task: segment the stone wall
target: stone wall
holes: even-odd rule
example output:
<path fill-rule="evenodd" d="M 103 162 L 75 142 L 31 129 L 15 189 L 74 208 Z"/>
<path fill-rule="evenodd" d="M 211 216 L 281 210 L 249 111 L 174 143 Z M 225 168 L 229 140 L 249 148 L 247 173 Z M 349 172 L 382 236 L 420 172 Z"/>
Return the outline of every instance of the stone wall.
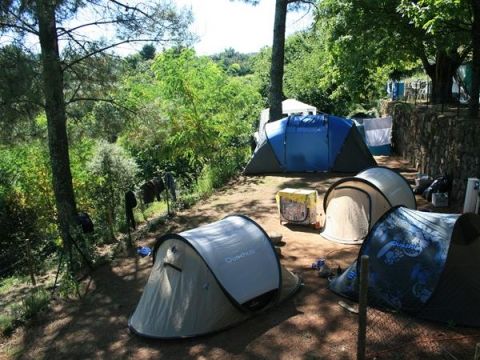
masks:
<path fill-rule="evenodd" d="M 411 162 L 419 172 L 426 173 L 434 177 L 447 174 L 453 178 L 452 191 L 450 195 L 453 204 L 463 204 L 467 178 L 472 177 L 480 177 L 480 119 L 470 119 L 455 111 L 442 113 L 430 107 L 422 106 L 415 107 L 410 104 L 391 102 L 385 102 L 382 110 L 393 117 L 392 141 L 393 151 Z"/>

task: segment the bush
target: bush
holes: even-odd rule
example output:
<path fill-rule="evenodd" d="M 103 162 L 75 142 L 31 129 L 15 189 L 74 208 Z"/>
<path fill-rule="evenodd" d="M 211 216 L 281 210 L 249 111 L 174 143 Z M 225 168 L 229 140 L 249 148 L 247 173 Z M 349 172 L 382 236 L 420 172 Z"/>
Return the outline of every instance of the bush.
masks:
<path fill-rule="evenodd" d="M 43 289 L 36 289 L 29 295 L 23 300 L 23 311 L 22 318 L 26 321 L 34 318 L 40 313 L 47 309 L 49 305 L 50 297 L 49 293 Z"/>
<path fill-rule="evenodd" d="M 15 329 L 15 325 L 16 319 L 11 315 L 4 314 L 0 314 L 0 334 L 4 336 L 10 336 L 14 329 Z"/>
<path fill-rule="evenodd" d="M 92 181 L 91 192 L 91 197 L 93 202 L 99 213 L 99 220 L 97 228 L 104 236 L 105 242 L 111 242 L 115 240 L 115 233 L 119 225 L 125 217 L 124 206 L 124 196 L 125 192 L 133 188 L 138 168 L 134 160 L 128 156 L 126 152 L 119 146 L 115 144 L 110 144 L 102 141 L 98 143 L 93 157 L 87 166 Z"/>

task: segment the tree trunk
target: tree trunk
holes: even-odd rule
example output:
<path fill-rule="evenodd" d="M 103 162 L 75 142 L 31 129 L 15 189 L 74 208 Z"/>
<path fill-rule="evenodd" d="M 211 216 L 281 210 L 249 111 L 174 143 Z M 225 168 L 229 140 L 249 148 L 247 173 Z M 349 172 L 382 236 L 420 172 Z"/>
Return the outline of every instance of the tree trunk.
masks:
<path fill-rule="evenodd" d="M 64 79 L 59 56 L 57 32 L 56 26 L 55 5 L 54 1 L 36 0 L 36 9 L 39 22 L 39 36 L 41 48 L 41 54 L 43 69 L 43 81 L 48 133 L 48 141 L 54 194 L 60 233 L 65 250 L 70 254 L 72 245 L 71 241 L 70 226 L 74 224 L 76 213 L 76 208 L 70 167 L 68 141 L 66 125 L 66 116 L 64 94 Z"/>
<path fill-rule="evenodd" d="M 285 42 L 286 20 L 288 0 L 276 0 L 272 50 L 272 55 L 270 75 L 269 103 L 270 107 L 269 114 L 269 121 L 274 121 L 279 120 L 282 116 L 283 85 L 284 65 L 284 52 Z"/>
<path fill-rule="evenodd" d="M 479 108 L 480 78 L 480 0 L 472 0 L 473 19 L 472 34 L 472 45 L 473 49 L 472 66 L 472 84 L 469 105 L 469 115 L 472 117 L 478 117 Z"/>
<path fill-rule="evenodd" d="M 435 104 L 441 104 L 452 103 L 456 100 L 453 97 L 452 92 L 453 78 L 460 64 L 459 56 L 456 52 L 448 54 L 446 51 L 439 51 L 436 55 L 435 64 L 429 64 L 426 60 L 422 59 L 425 70 L 431 79 L 432 81 L 432 88 L 431 101 Z"/>

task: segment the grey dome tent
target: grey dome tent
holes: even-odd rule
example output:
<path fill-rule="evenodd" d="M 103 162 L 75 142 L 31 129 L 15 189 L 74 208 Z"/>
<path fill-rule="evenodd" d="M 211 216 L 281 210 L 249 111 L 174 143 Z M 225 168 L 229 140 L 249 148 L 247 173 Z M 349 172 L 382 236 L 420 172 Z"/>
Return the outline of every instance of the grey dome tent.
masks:
<path fill-rule="evenodd" d="M 385 167 L 373 167 L 363 171 L 352 177 L 343 178 L 332 185 L 327 191 L 324 197 L 323 206 L 325 214 L 325 225 L 321 235 L 328 240 L 348 244 L 361 244 L 371 228 L 381 216 L 391 208 L 400 205 L 415 209 L 416 205 L 415 197 L 410 186 L 404 177 L 392 170 Z"/>
<path fill-rule="evenodd" d="M 365 168 L 377 165 L 375 161 L 361 137 L 352 120 L 324 114 L 322 115 L 292 116 L 266 124 L 264 136 L 257 146 L 249 162 L 244 170 L 245 175 L 256 174 L 290 172 L 323 172 L 327 171 L 346 172 L 357 172 Z"/>
<path fill-rule="evenodd" d="M 370 305 L 404 311 L 422 318 L 443 322 L 452 322 L 459 325 L 480 326 L 480 260 L 480 216 L 473 214 L 444 214 L 424 212 L 408 209 L 404 207 L 397 207 L 391 209 L 377 222 L 368 235 L 359 251 L 358 260 L 363 255 L 369 255 L 369 275 L 368 300 Z M 343 273 L 330 283 L 330 289 L 336 293 L 354 300 L 358 299 L 358 281 L 359 261 L 357 260 Z"/>
<path fill-rule="evenodd" d="M 248 217 L 235 215 L 213 223 L 177 234 L 168 234 L 158 239 L 153 251 L 154 265 L 140 300 L 133 314 L 129 320 L 129 327 L 133 332 L 142 336 L 157 338 L 185 338 L 215 332 L 232 326 L 248 318 L 253 314 L 277 303 L 292 294 L 299 288 L 300 282 L 299 278 L 282 267 L 268 236 L 262 228 Z"/>

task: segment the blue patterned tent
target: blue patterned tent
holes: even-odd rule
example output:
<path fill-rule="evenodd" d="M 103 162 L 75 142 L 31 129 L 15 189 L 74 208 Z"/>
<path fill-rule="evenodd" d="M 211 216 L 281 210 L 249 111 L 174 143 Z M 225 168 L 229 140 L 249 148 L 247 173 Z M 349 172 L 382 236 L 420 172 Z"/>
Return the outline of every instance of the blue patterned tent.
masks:
<path fill-rule="evenodd" d="M 387 212 L 374 226 L 367 236 L 360 250 L 358 260 L 363 255 L 369 255 L 369 296 L 368 300 L 370 305 L 404 311 L 428 319 L 472 326 L 480 326 L 480 276 L 480 216 L 473 214 L 443 214 L 423 212 L 400 207 L 396 207 Z M 356 300 L 358 296 L 358 278 L 359 262 L 355 261 L 345 272 L 331 282 L 330 289 L 340 295 Z"/>

